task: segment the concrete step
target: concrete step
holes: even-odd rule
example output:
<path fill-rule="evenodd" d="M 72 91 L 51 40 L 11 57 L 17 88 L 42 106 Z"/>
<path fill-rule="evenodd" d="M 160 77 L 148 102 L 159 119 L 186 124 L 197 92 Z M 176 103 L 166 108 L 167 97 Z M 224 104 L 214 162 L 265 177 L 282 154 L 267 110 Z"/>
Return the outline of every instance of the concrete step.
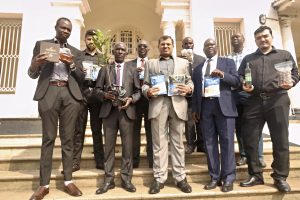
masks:
<path fill-rule="evenodd" d="M 0 170 L 5 171 L 27 170 L 31 170 L 38 169 L 40 164 L 40 153 L 30 153 L 31 149 L 27 149 L 24 153 L 16 155 L 12 154 L 13 155 L 0 156 Z M 186 163 L 189 164 L 206 164 L 206 157 L 204 153 L 199 152 L 195 152 L 190 155 L 186 155 Z M 82 155 L 81 168 L 86 169 L 91 168 L 92 170 L 95 166 L 94 158 L 92 152 L 93 151 L 88 152 L 84 151 Z M 54 149 L 53 160 L 53 169 L 58 169 L 62 168 L 61 165 L 61 154 L 60 149 Z M 290 146 L 290 160 L 300 160 L 300 147 L 294 146 Z M 267 147 L 264 151 L 264 161 L 272 161 L 273 159 L 272 150 Z M 140 166 L 148 166 L 148 162 L 147 160 L 146 153 L 142 151 L 140 158 Z M 116 167 L 120 167 L 121 153 L 116 153 Z M 238 160 L 239 155 L 236 149 L 236 156 Z"/>
<path fill-rule="evenodd" d="M 21 189 L 28 190 L 33 189 L 38 187 L 39 183 L 39 170 L 34 170 L 5 171 L 0 171 L 0 191 L 13 190 L 23 188 Z M 104 179 L 104 171 L 95 169 L 82 169 L 73 173 L 73 179 L 79 187 L 95 187 L 100 186 Z M 206 164 L 186 164 L 186 170 L 187 178 L 189 182 L 197 183 L 206 182 L 210 180 L 210 178 Z M 153 172 L 151 168 L 139 168 L 134 170 L 132 181 L 135 185 L 147 185 L 151 183 L 153 179 Z M 63 176 L 60 170 L 53 168 L 50 183 L 51 187 L 59 186 L 63 187 Z M 300 178 L 300 159 L 295 161 L 291 162 L 289 178 Z M 245 179 L 248 177 L 247 166 L 242 166 L 237 168 L 237 181 Z M 264 170 L 264 178 L 267 180 L 271 179 L 270 175 L 272 172 L 271 163 L 267 163 L 267 166 Z M 120 172 L 119 168 L 114 168 L 116 169 L 115 176 L 115 180 L 116 184 L 120 184 Z M 169 168 L 169 178 L 167 183 L 173 183 L 171 172 L 171 168 Z"/>
<path fill-rule="evenodd" d="M 116 200 L 124 200 L 161 199 L 166 200 L 201 199 L 213 199 L 248 200 L 286 200 L 300 200 L 300 186 L 297 179 L 289 179 L 288 181 L 292 189 L 291 193 L 287 194 L 280 194 L 273 185 L 272 180 L 268 180 L 264 185 L 260 185 L 248 188 L 240 187 L 237 181 L 234 185 L 234 190 L 228 193 L 221 192 L 219 187 L 212 190 L 204 190 L 203 188 L 206 183 L 205 181 L 197 183 L 190 183 L 190 184 L 194 192 L 187 194 L 182 192 L 173 184 L 166 184 L 159 194 L 152 195 L 148 194 L 149 184 L 139 185 L 135 193 L 130 193 L 124 190 L 118 185 L 113 189 L 104 194 L 99 195 L 95 195 L 96 187 L 80 187 L 84 195 L 80 197 L 72 197 L 65 193 L 62 187 L 51 187 L 48 195 L 43 200 Z M 32 190 L 26 190 L 19 188 L 22 190 L 12 191 L 1 191 L 0 195 L 0 199 L 7 199 L 12 200 L 29 199 L 35 188 Z"/>

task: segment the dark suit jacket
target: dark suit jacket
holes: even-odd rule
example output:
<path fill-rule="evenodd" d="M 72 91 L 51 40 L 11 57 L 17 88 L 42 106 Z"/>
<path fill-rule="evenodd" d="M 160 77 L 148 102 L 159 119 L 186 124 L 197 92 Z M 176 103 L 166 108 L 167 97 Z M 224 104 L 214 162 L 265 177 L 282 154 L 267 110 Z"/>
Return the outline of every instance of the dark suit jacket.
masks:
<path fill-rule="evenodd" d="M 237 73 L 235 64 L 232 59 L 222 57 L 218 57 L 217 64 L 217 69 L 218 69 L 224 72 L 224 78 L 220 82 L 220 93 L 219 102 L 223 115 L 229 117 L 237 117 L 236 105 L 231 91 L 231 87 L 237 87 L 241 84 Z M 201 63 L 200 65 L 195 68 L 193 78 L 194 86 L 195 84 L 192 100 L 192 111 L 198 113 L 201 117 L 201 112 L 202 90 L 202 69 L 205 63 Z"/>
<path fill-rule="evenodd" d="M 138 78 L 138 73 L 136 69 L 136 66 L 133 65 L 129 62 L 125 62 L 124 66 L 123 73 L 122 85 L 126 91 L 125 97 L 129 97 L 129 96 L 133 98 L 133 101 L 126 110 L 125 109 L 127 115 L 130 119 L 134 120 L 136 116 L 134 103 L 140 99 L 141 95 L 141 91 L 140 82 Z M 96 97 L 103 101 L 99 116 L 101 118 L 105 118 L 109 115 L 113 105 L 112 104 L 111 100 L 104 99 L 104 94 L 106 91 L 107 93 L 106 88 L 112 84 L 115 83 L 116 75 L 115 66 L 113 63 L 102 68 L 97 79 L 96 84 L 95 93 Z"/>
<path fill-rule="evenodd" d="M 79 85 L 83 81 L 84 75 L 81 69 L 82 69 L 82 65 L 80 60 L 81 58 L 80 51 L 74 47 L 68 44 L 67 46 L 71 51 L 71 52 L 74 57 L 74 62 L 77 70 L 73 71 L 69 70 L 68 85 L 70 92 L 75 99 L 78 100 L 82 100 L 83 98 L 80 90 Z M 41 100 L 44 96 L 45 95 L 49 85 L 50 78 L 54 68 L 54 63 L 52 62 L 47 62 L 47 63 L 41 66 L 40 68 L 41 69 L 34 72 L 29 72 L 29 76 L 34 79 L 38 78 L 39 77 L 37 86 L 35 94 L 33 99 L 37 101 Z M 41 41 L 37 41 L 34 48 L 33 53 L 33 55 L 32 59 L 40 53 L 40 45 Z M 44 40 L 42 41 L 54 43 L 54 39 L 49 39 L 51 40 Z"/>
<path fill-rule="evenodd" d="M 206 59 L 204 59 L 206 58 L 197 54 L 193 54 L 193 59 L 192 68 L 194 69 L 199 65 L 202 63 L 204 63 Z M 192 77 L 192 74 L 191 75 Z"/>

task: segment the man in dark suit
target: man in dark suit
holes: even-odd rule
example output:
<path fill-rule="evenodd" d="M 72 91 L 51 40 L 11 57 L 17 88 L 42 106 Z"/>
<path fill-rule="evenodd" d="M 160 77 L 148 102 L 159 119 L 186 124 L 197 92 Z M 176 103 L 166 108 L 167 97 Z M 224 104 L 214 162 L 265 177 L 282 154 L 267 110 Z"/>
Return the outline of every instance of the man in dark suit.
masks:
<path fill-rule="evenodd" d="M 101 63 L 102 54 L 96 47 L 94 43 L 93 38 L 96 34 L 96 30 L 90 28 L 85 35 L 85 39 L 86 49 L 82 51 L 82 59 L 83 65 L 88 65 L 83 69 L 86 76 L 81 88 L 84 98 L 81 104 L 80 113 L 77 120 L 75 131 L 74 143 L 74 147 L 73 172 L 80 169 L 81 155 L 82 154 L 84 141 L 87 122 L 88 114 L 88 110 L 90 114 L 90 124 L 92 132 L 94 160 L 95 160 L 96 168 L 103 170 L 104 168 L 104 153 L 102 135 L 102 119 L 98 117 L 100 112 L 101 106 L 101 102 L 94 95 L 93 91 L 95 87 L 96 81 L 97 76 L 91 73 L 97 73 L 100 67 Z M 94 71 L 90 70 L 92 69 L 86 70 L 90 67 L 93 67 Z"/>
<path fill-rule="evenodd" d="M 152 141 L 151 126 L 151 122 L 148 118 L 148 116 L 149 102 L 147 98 L 142 95 L 140 100 L 136 102 L 136 118 L 134 127 L 133 144 L 133 168 L 137 168 L 139 167 L 140 157 L 141 135 L 141 127 L 143 117 L 144 119 L 144 124 L 146 135 L 146 140 L 147 144 L 146 149 L 149 169 L 153 167 L 153 156 Z M 143 40 L 141 40 L 138 44 L 137 49 L 138 53 L 138 57 L 130 62 L 130 65 L 135 66 L 137 70 L 139 73 L 139 77 L 141 85 L 142 86 L 144 78 L 144 66 L 146 61 L 148 61 L 148 57 L 147 57 L 149 49 L 149 45 L 147 41 Z"/>
<path fill-rule="evenodd" d="M 115 62 L 101 69 L 100 75 L 98 77 L 96 83 L 95 95 L 103 101 L 99 116 L 103 121 L 103 127 L 105 139 L 105 152 L 104 161 L 105 179 L 103 185 L 96 192 L 96 194 L 102 194 L 115 187 L 114 178 L 115 177 L 114 170 L 115 151 L 116 139 L 118 131 L 119 130 L 122 142 L 122 150 L 121 175 L 122 182 L 121 185 L 124 189 L 130 192 L 135 192 L 136 190 L 135 186 L 131 183 L 133 169 L 132 162 L 132 146 L 134 123 L 136 117 L 135 106 L 134 104 L 141 98 L 140 83 L 138 77 L 138 73 L 135 66 L 130 66 L 129 63 L 125 63 L 124 61 L 127 54 L 127 48 L 125 44 L 121 42 L 114 45 L 113 54 L 115 58 Z M 120 94 L 118 98 L 117 93 Z"/>
<path fill-rule="evenodd" d="M 29 76 L 34 79 L 39 78 L 38 83 L 34 97 L 34 100 L 38 101 L 38 108 L 42 123 L 42 141 L 40 165 L 40 186 L 35 193 L 31 196 L 30 200 L 39 200 L 49 193 L 49 185 L 51 173 L 53 148 L 57 134 L 58 120 L 59 122 L 59 132 L 61 141 L 63 170 L 64 172 L 64 179 L 65 191 L 72 196 L 81 196 L 82 192 L 78 189 L 72 181 L 73 140 L 76 120 L 78 115 L 80 102 L 83 98 L 79 86 L 80 81 L 84 78 L 81 68 L 81 64 L 78 59 L 80 51 L 66 42 L 71 33 L 72 27 L 71 21 L 66 18 L 59 18 L 55 26 L 56 34 L 55 38 L 50 40 L 38 41 L 34 47 L 32 60 L 28 72 Z M 55 63 L 47 61 L 49 55 L 45 53 L 40 53 L 40 48 L 41 42 L 56 43 L 60 45 L 60 53 L 64 52 L 68 52 L 67 57 L 61 56 L 59 62 Z"/>
<path fill-rule="evenodd" d="M 198 152 L 204 152 L 204 147 L 201 129 L 199 123 L 195 123 L 192 119 L 192 99 L 191 97 L 187 97 L 188 103 L 188 120 L 186 123 L 185 130 L 185 134 L 187 142 L 185 149 L 185 154 L 189 154 L 193 153 L 196 147 Z M 183 49 L 181 53 L 182 53 L 182 57 L 188 60 L 189 62 L 189 71 L 191 75 L 192 76 L 194 68 L 205 61 L 205 57 L 193 53 L 194 43 L 192 38 L 190 37 L 185 37 L 182 42 L 182 47 Z"/>
<path fill-rule="evenodd" d="M 192 107 L 194 120 L 197 121 L 200 119 L 204 140 L 207 157 L 208 167 L 211 178 L 211 182 L 204 187 L 204 189 L 210 190 L 222 185 L 221 191 L 226 192 L 233 190 L 233 183 L 236 176 L 236 172 L 234 148 L 234 130 L 235 118 L 237 114 L 235 103 L 231 91 L 231 87 L 238 87 L 240 83 L 234 62 L 232 59 L 218 57 L 216 43 L 214 39 L 207 39 L 204 44 L 204 52 L 207 58 L 206 62 L 198 66 L 194 71 L 193 81 L 195 85 L 195 90 L 193 94 Z M 206 87 L 206 82 L 218 79 L 219 77 L 219 82 L 214 89 L 208 90 Z M 220 143 L 221 155 L 221 166 L 220 163 L 218 143 Z"/>

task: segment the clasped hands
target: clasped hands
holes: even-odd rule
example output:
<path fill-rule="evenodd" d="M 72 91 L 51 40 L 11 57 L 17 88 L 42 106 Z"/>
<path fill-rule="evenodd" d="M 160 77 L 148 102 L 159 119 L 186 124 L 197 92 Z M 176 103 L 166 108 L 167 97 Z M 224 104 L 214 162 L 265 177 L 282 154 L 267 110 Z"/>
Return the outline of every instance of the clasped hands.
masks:
<path fill-rule="evenodd" d="M 133 100 L 132 97 L 126 97 L 122 98 L 125 99 L 123 100 L 127 102 L 122 106 L 119 106 L 119 109 L 127 109 L 130 104 Z M 109 91 L 104 93 L 104 98 L 112 101 L 116 100 L 116 96 L 114 95 L 112 91 Z"/>

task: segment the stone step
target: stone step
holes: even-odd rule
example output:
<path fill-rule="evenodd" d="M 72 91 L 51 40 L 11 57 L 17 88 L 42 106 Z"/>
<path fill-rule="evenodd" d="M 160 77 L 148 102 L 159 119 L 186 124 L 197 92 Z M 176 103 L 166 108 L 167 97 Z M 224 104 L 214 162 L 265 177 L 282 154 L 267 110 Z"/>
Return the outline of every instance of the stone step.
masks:
<path fill-rule="evenodd" d="M 39 183 L 39 170 L 21 170 L 17 171 L 0 171 L 0 192 L 8 190 L 22 189 L 27 190 L 33 189 L 38 187 Z M 103 182 L 104 178 L 104 170 L 88 169 L 82 169 L 73 173 L 73 179 L 79 187 L 91 187 L 95 188 L 99 186 Z M 210 178 L 206 164 L 186 164 L 186 171 L 188 182 L 197 183 L 209 182 Z M 153 178 L 153 172 L 151 168 L 137 168 L 139 169 L 134 169 L 132 181 L 134 185 L 148 185 L 152 182 Z M 63 187 L 63 176 L 58 169 L 53 169 L 52 172 L 50 184 L 51 188 L 57 186 Z M 300 178 L 300 160 L 296 160 L 291 162 L 289 178 Z M 248 178 L 247 168 L 246 166 L 242 166 L 237 168 L 237 182 L 244 179 Z M 264 177 L 266 181 L 271 179 L 270 174 L 272 173 L 272 169 L 269 162 L 264 170 Z M 120 170 L 116 168 L 115 176 L 115 180 L 116 184 L 120 185 Z M 169 168 L 169 176 L 167 183 L 172 185 L 173 181 L 171 173 L 171 169 Z"/>
<path fill-rule="evenodd" d="M 219 187 L 212 190 L 204 190 L 203 188 L 206 183 L 205 181 L 197 183 L 190 183 L 190 184 L 194 192 L 187 194 L 182 192 L 173 184 L 166 184 L 164 188 L 158 194 L 152 195 L 148 194 L 149 184 L 142 185 L 138 185 L 136 193 L 130 193 L 124 190 L 118 185 L 113 189 L 104 194 L 99 195 L 95 195 L 96 187 L 80 187 L 84 195 L 80 197 L 72 197 L 65 193 L 61 187 L 51 187 L 48 195 L 43 200 L 124 200 L 161 199 L 165 200 L 202 199 L 213 199 L 211 200 L 219 199 L 242 200 L 273 200 L 277 199 L 286 200 L 300 200 L 300 189 L 299 180 L 293 178 L 288 180 L 289 183 L 292 189 L 291 193 L 287 194 L 280 194 L 273 185 L 272 180 L 266 181 L 265 185 L 260 185 L 252 187 L 239 187 L 238 182 L 234 183 L 234 190 L 228 193 L 221 192 Z M 34 189 L 11 191 L 1 191 L 0 195 L 0 199 L 7 199 L 12 200 L 29 199 L 35 188 Z"/>
<path fill-rule="evenodd" d="M 0 156 L 0 170 L 5 171 L 27 170 L 31 170 L 38 169 L 40 164 L 40 153 L 36 153 L 30 154 L 28 149 L 26 153 L 16 155 L 4 156 Z M 189 164 L 206 164 L 206 157 L 204 153 L 199 152 L 195 152 L 190 155 L 186 155 L 186 163 Z M 90 152 L 83 152 L 81 164 L 81 168 L 86 169 L 91 168 L 92 170 L 95 166 L 94 158 L 91 150 Z M 53 155 L 53 169 L 60 169 L 62 164 L 61 163 L 61 154 L 60 149 L 56 148 Z M 290 160 L 300 160 L 300 147 L 292 146 L 290 148 Z M 264 161 L 270 161 L 273 159 L 272 150 L 267 147 L 264 151 Z M 140 158 L 140 166 L 148 166 L 148 162 L 146 157 L 146 153 L 142 151 Z M 116 153 L 116 161 L 115 166 L 120 167 L 121 153 Z M 239 155 L 236 151 L 236 158 L 238 159 Z"/>

